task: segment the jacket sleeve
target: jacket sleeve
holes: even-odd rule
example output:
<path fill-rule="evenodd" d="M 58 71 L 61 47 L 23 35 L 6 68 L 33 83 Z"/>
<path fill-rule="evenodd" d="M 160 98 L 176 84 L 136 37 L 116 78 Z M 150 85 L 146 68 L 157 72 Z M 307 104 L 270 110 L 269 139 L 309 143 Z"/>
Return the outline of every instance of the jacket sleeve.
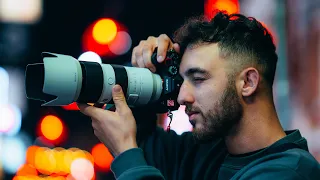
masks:
<path fill-rule="evenodd" d="M 163 180 L 164 178 L 160 171 L 157 169 L 151 166 L 147 165 L 147 163 L 144 157 L 142 149 L 138 148 L 133 148 L 122 153 L 114 159 L 114 160 L 111 166 L 111 169 L 114 174 L 116 179 L 121 180 L 139 180 L 146 179 Z"/>
<path fill-rule="evenodd" d="M 164 129 L 156 126 L 156 115 L 151 116 L 144 112 L 144 116 L 134 115 L 137 122 L 137 141 L 139 148 L 131 149 L 121 154 L 115 158 L 111 166 L 111 169 L 117 179 L 130 179 L 134 180 L 143 179 L 175 179 L 183 156 L 186 149 L 193 144 L 193 139 L 190 132 L 183 133 L 182 135 L 178 135 L 173 131 L 167 132 L 163 130 Z"/>

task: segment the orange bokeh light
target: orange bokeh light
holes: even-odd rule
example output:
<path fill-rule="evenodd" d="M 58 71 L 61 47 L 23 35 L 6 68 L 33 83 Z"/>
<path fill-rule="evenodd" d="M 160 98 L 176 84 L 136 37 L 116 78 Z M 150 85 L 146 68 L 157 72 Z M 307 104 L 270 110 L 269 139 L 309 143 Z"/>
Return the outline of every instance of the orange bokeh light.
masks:
<path fill-rule="evenodd" d="M 32 175 L 37 176 L 38 174 L 37 170 L 33 166 L 28 164 L 25 164 L 21 166 L 18 170 L 16 174 L 18 176 L 28 176 Z"/>
<path fill-rule="evenodd" d="M 234 0 L 218 0 L 214 5 L 213 3 L 213 7 L 214 9 L 223 10 L 229 13 L 229 14 L 238 13 L 239 11 L 239 5 L 238 1 Z"/>
<path fill-rule="evenodd" d="M 71 167 L 74 161 L 78 159 L 85 159 L 89 161 L 93 168 L 94 162 L 94 158 L 89 152 L 76 148 L 65 149 L 61 147 L 57 147 L 52 149 L 46 147 L 30 146 L 27 150 L 26 154 L 27 158 L 26 164 L 20 167 L 15 177 L 15 180 L 23 179 L 29 177 L 37 177 L 39 171 L 39 174 L 46 175 L 51 178 L 59 179 L 64 178 L 69 175 L 70 175 L 71 171 Z M 91 180 L 95 180 L 95 174 L 94 176 Z M 104 151 L 98 151 L 98 153 L 103 152 L 104 154 Z M 101 156 L 104 157 L 106 156 Z"/>
<path fill-rule="evenodd" d="M 240 12 L 240 8 L 239 1 L 237 0 L 206 0 L 205 7 L 205 13 L 209 18 L 213 18 L 214 14 L 215 16 L 214 12 L 218 10 L 225 11 L 229 14 L 238 13 Z"/>
<path fill-rule="evenodd" d="M 56 168 L 56 161 L 53 153 L 51 149 L 44 147 L 42 147 L 37 149 L 35 157 L 35 166 L 37 170 L 41 173 L 45 175 L 50 175 L 55 172 Z"/>
<path fill-rule="evenodd" d="M 96 41 L 100 44 L 107 44 L 113 40 L 116 36 L 117 32 L 117 26 L 115 22 L 111 19 L 105 18 L 98 20 L 95 24 L 93 28 L 92 34 L 95 41 Z"/>
<path fill-rule="evenodd" d="M 110 166 L 113 160 L 113 157 L 105 145 L 101 143 L 98 144 L 93 147 L 93 148 L 91 153 L 94 159 L 95 164 L 102 170 L 110 170 Z"/>
<path fill-rule="evenodd" d="M 99 19 L 88 26 L 85 30 L 82 37 L 82 50 L 85 51 L 91 51 L 97 53 L 99 56 L 104 57 L 114 57 L 115 55 L 110 51 L 109 47 L 110 43 L 112 43 L 116 37 L 118 33 L 118 31 L 127 31 L 127 29 L 124 25 L 117 21 L 113 19 L 107 18 L 102 18 L 104 19 Z M 98 32 L 97 27 L 102 29 L 106 29 L 103 26 L 107 25 L 108 23 L 105 23 L 105 25 L 103 25 L 103 23 L 99 25 L 99 22 L 106 22 L 102 20 L 111 20 L 114 22 L 110 23 L 110 21 L 109 22 L 111 27 L 108 31 L 107 33 L 104 31 Z M 108 40 L 104 41 L 108 43 L 100 43 L 97 39 L 99 33 L 102 33 L 101 37 L 106 36 Z M 70 106 L 65 108 L 74 108 L 74 106 L 70 107 L 72 105 L 68 105 Z M 116 25 L 116 29 L 113 24 L 114 23 Z"/>
<path fill-rule="evenodd" d="M 41 122 L 41 132 L 45 138 L 46 138 L 49 140 L 54 141 L 58 139 L 62 135 L 64 127 L 63 129 L 63 125 L 62 122 L 58 117 L 51 115 L 47 115 L 49 116 L 44 117 Z"/>
<path fill-rule="evenodd" d="M 30 166 L 35 166 L 35 156 L 38 149 L 39 148 L 41 147 L 38 146 L 32 146 L 28 147 L 28 148 L 26 152 L 26 160 L 27 164 L 32 165 Z"/>

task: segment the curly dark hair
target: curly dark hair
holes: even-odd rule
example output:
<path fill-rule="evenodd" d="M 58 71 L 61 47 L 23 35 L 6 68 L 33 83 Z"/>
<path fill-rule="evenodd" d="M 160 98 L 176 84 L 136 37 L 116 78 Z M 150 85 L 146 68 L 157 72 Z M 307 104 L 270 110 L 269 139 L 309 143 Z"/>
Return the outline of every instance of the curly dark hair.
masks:
<path fill-rule="evenodd" d="M 212 19 L 210 20 L 203 16 L 192 17 L 182 26 L 175 32 L 173 40 L 180 45 L 182 54 L 186 48 L 190 48 L 206 44 L 217 43 L 220 53 L 224 58 L 235 62 L 235 72 L 239 72 L 243 68 L 254 65 L 262 76 L 262 77 L 271 89 L 273 84 L 278 58 L 275 45 L 273 41 L 273 37 L 263 25 L 253 17 L 247 17 L 241 14 L 228 14 L 222 11 L 218 11 Z"/>

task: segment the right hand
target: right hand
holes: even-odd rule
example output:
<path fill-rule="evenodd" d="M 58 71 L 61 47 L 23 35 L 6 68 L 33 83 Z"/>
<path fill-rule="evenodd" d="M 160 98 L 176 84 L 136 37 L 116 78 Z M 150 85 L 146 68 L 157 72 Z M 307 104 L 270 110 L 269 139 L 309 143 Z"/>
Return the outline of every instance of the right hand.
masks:
<path fill-rule="evenodd" d="M 156 47 L 158 47 L 157 52 L 157 59 L 159 63 L 163 62 L 166 56 L 167 51 L 172 48 L 178 53 L 180 52 L 180 48 L 179 44 L 175 43 L 173 43 L 167 35 L 163 34 L 158 37 L 150 36 L 145 40 L 140 41 L 139 45 L 135 47 L 134 48 L 132 54 L 132 58 L 131 62 L 134 67 L 148 68 L 151 72 L 156 72 L 156 68 L 155 67 L 152 63 L 151 61 L 151 57 Z"/>

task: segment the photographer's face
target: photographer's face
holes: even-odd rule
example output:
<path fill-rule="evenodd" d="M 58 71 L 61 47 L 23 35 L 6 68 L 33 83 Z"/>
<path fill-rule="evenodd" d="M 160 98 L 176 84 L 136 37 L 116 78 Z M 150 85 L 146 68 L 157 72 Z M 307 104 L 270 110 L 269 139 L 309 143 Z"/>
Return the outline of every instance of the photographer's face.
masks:
<path fill-rule="evenodd" d="M 193 126 L 193 133 L 197 140 L 207 140 L 218 136 L 222 137 L 227 135 L 230 131 L 241 119 L 243 110 L 235 85 L 235 77 L 227 75 L 232 71 L 232 66 L 227 61 L 219 56 L 219 50 L 217 44 L 211 44 L 209 45 L 202 45 L 193 49 L 188 48 L 183 55 L 180 67 L 180 73 L 184 80 L 179 93 L 178 100 L 179 103 L 186 106 L 186 113 L 188 114 L 190 122 Z"/>

